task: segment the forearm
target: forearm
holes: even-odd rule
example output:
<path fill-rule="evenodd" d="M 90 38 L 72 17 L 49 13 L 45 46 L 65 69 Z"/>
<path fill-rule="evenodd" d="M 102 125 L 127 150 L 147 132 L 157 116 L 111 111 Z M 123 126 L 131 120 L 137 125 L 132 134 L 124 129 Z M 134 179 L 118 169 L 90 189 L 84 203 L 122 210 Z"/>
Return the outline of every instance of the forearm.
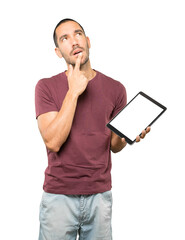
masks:
<path fill-rule="evenodd" d="M 53 121 L 49 124 L 44 133 L 44 140 L 47 147 L 49 149 L 55 152 L 58 152 L 61 147 L 66 140 L 70 132 L 72 125 L 73 119 L 74 117 L 77 104 L 78 96 L 68 91 L 64 99 L 62 106 L 60 110 L 57 114 Z"/>
<path fill-rule="evenodd" d="M 120 152 L 126 145 L 127 144 L 125 140 L 121 138 L 114 133 L 112 131 L 111 142 L 111 151 L 114 153 Z"/>

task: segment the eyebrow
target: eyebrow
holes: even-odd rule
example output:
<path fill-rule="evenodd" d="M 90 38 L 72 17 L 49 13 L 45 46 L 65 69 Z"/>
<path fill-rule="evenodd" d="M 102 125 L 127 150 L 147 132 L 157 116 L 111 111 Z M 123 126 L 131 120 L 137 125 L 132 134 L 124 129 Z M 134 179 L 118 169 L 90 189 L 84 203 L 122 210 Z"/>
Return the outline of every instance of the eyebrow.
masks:
<path fill-rule="evenodd" d="M 80 29 L 78 29 L 73 32 L 77 33 L 79 32 L 83 33 L 84 32 Z"/>
<path fill-rule="evenodd" d="M 67 37 L 69 35 L 65 34 L 61 36 L 60 36 L 59 40 L 61 40 L 63 38 Z M 75 33 L 79 33 L 79 32 L 83 33 L 84 32 L 80 29 L 78 29 L 73 32 Z"/>

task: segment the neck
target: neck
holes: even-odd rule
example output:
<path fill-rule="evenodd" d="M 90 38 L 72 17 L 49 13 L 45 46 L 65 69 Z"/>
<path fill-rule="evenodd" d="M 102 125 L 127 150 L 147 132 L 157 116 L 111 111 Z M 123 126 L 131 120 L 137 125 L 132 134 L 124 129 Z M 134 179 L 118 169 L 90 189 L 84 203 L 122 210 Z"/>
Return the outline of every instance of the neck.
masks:
<path fill-rule="evenodd" d="M 95 77 L 96 75 L 96 71 L 94 71 L 91 67 L 90 60 L 88 60 L 88 62 L 80 67 L 80 71 L 83 72 L 83 73 L 88 80 L 89 81 Z M 68 77 L 68 71 L 67 69 L 66 74 Z"/>

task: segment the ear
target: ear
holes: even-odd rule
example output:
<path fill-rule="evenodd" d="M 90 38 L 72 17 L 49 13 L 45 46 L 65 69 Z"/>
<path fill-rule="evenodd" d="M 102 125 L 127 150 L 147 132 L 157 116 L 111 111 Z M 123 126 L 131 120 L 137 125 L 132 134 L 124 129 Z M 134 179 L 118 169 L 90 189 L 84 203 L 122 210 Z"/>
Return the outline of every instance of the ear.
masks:
<path fill-rule="evenodd" d="M 89 49 L 91 46 L 89 37 L 86 37 Z"/>
<path fill-rule="evenodd" d="M 58 57 L 61 58 L 63 57 L 61 52 L 59 48 L 55 48 L 55 52 Z"/>

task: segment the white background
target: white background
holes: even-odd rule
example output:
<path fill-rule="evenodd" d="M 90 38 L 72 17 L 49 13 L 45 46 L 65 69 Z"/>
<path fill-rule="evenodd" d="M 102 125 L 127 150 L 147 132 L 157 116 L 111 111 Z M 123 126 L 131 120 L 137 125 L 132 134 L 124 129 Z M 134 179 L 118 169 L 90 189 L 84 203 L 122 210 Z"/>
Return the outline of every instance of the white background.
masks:
<path fill-rule="evenodd" d="M 112 155 L 113 167 L 112 171 L 113 189 L 113 234 L 114 240 L 151 240 L 156 239 L 185 240 L 185 156 L 184 151 L 185 129 L 184 105 L 185 55 L 185 13 L 184 1 L 160 0 L 151 1 L 147 0 L 110 1 L 106 0 L 92 1 L 48 1 L 44 0 L 30 1 L 8 1 L 0 3 L 0 20 L 1 42 L 0 46 L 1 72 L 0 96 L 1 110 L 0 139 L 1 143 L 0 206 L 0 213 L 1 225 L 0 238 L 6 240 L 12 239 L 27 240 L 33 240 L 38 238 L 39 224 L 39 208 L 44 178 L 44 171 L 47 165 L 46 152 L 35 120 L 34 93 L 35 85 L 39 79 L 57 74 L 67 69 L 65 63 L 55 55 L 52 37 L 54 27 L 62 19 L 66 17 L 74 18 L 81 23 L 90 39 L 92 45 L 90 54 L 92 67 L 121 82 L 125 85 L 129 100 L 141 90 L 160 102 L 168 108 L 164 115 L 155 123 L 150 134 L 141 142 L 132 146 L 128 146 L 119 153 Z"/>

